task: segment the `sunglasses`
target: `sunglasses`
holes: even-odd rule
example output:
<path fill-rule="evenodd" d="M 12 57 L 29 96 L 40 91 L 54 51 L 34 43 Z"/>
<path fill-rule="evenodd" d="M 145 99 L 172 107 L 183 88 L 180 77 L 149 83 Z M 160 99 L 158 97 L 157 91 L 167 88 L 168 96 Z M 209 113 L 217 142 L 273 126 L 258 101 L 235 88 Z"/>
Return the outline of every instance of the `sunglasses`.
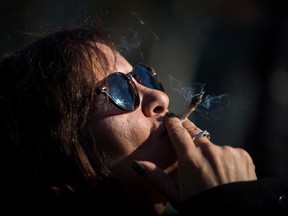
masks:
<path fill-rule="evenodd" d="M 137 82 L 146 87 L 152 89 L 159 90 L 164 92 L 164 89 L 161 83 L 158 81 L 157 76 L 153 69 L 143 64 L 139 64 L 134 67 L 133 71 L 126 74 L 121 72 L 115 72 L 107 76 L 104 81 L 104 84 L 96 89 L 96 94 L 100 94 L 102 93 L 106 94 L 117 107 L 123 110 L 127 111 L 131 111 L 136 110 L 140 103 L 140 99 L 138 90 L 135 83 L 132 78 L 134 78 Z"/>

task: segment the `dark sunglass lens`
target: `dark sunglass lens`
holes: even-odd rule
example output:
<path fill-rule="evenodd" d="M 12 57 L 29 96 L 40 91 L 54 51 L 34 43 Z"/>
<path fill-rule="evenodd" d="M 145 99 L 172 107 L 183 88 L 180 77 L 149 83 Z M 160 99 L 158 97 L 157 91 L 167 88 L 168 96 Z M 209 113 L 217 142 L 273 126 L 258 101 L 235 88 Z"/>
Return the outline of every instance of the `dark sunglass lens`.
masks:
<path fill-rule="evenodd" d="M 127 110 L 133 110 L 136 108 L 137 104 L 137 99 L 133 88 L 126 77 L 121 75 L 122 74 L 112 74 L 107 81 L 108 94 L 109 94 L 114 103 L 121 107 L 122 109 Z"/>
<path fill-rule="evenodd" d="M 142 83 L 145 86 L 149 88 L 150 88 L 163 91 L 163 87 L 162 86 L 154 76 L 153 78 L 153 76 L 149 70 L 149 69 L 142 65 L 137 65 L 135 69 L 135 73 Z"/>

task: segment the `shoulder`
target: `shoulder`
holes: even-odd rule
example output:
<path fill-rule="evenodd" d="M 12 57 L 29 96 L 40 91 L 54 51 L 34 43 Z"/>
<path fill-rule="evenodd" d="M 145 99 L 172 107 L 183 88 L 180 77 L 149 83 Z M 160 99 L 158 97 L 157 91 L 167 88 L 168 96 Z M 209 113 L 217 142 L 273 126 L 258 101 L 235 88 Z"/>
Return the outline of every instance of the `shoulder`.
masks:
<path fill-rule="evenodd" d="M 229 209 L 229 207 L 235 209 L 244 210 L 253 209 L 257 210 L 266 209 L 272 209 L 280 213 L 275 215 L 287 215 L 288 211 L 288 184 L 275 179 L 266 178 L 253 181 L 247 181 L 231 183 L 226 184 L 210 189 L 199 194 L 182 203 L 174 206 L 176 209 L 184 215 L 187 213 L 191 213 L 192 209 L 197 209 L 201 210 L 201 212 L 206 210 L 209 211 L 218 211 L 223 214 L 223 209 Z"/>

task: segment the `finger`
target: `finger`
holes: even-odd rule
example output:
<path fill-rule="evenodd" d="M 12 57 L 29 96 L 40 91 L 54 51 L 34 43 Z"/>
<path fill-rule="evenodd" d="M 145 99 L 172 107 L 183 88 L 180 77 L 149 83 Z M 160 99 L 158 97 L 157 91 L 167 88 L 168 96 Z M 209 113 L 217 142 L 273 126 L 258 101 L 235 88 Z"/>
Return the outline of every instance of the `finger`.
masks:
<path fill-rule="evenodd" d="M 177 198 L 177 187 L 173 181 L 171 179 L 168 174 L 158 167 L 153 163 L 146 161 L 133 161 L 132 166 L 132 167 L 136 172 L 144 177 L 155 189 L 159 191 L 165 196 L 169 199 L 175 199 L 176 196 Z"/>
<path fill-rule="evenodd" d="M 197 147 L 204 143 L 206 144 L 208 143 L 213 144 L 210 140 L 210 135 L 208 131 L 204 130 L 204 131 L 197 127 L 194 123 L 189 120 L 185 120 L 187 121 L 183 122 L 183 127 L 188 131 L 192 138 L 192 139 Z"/>
<path fill-rule="evenodd" d="M 196 147 L 189 132 L 183 127 L 181 122 L 180 119 L 174 116 L 166 115 L 165 117 L 165 121 L 164 121 L 166 129 L 173 146 L 176 150 L 176 154 L 181 156 Z"/>
<path fill-rule="evenodd" d="M 198 133 L 202 131 L 201 129 L 197 127 L 194 123 L 189 120 L 187 120 L 182 123 L 183 127 L 187 130 L 191 137 L 193 137 L 198 134 Z"/>

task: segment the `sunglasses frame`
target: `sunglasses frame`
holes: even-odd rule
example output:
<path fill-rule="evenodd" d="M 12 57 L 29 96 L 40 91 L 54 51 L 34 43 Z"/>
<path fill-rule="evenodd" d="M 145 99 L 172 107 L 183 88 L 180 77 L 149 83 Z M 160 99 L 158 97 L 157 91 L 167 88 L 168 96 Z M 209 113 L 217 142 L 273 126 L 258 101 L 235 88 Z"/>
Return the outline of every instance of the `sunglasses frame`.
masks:
<path fill-rule="evenodd" d="M 122 110 L 128 111 L 132 111 L 136 110 L 139 106 L 140 102 L 139 92 L 135 82 L 134 82 L 133 78 L 140 84 L 148 88 L 151 88 L 145 85 L 141 79 L 136 73 L 137 67 L 144 67 L 151 76 L 157 83 L 159 85 L 159 89 L 158 88 L 154 88 L 152 89 L 158 90 L 165 92 L 164 88 L 160 81 L 158 80 L 156 72 L 150 67 L 140 63 L 135 66 L 132 71 L 126 74 L 126 73 L 121 72 L 117 71 L 110 74 L 103 80 L 104 84 L 103 84 L 96 88 L 96 94 L 98 95 L 102 93 L 106 94 L 113 103 L 115 105 Z M 118 104 L 108 91 L 107 83 L 105 83 L 105 80 L 110 79 L 114 76 L 119 76 L 122 78 L 127 81 L 127 85 L 131 88 L 135 97 L 133 107 L 129 108 L 130 107 L 124 107 Z"/>

